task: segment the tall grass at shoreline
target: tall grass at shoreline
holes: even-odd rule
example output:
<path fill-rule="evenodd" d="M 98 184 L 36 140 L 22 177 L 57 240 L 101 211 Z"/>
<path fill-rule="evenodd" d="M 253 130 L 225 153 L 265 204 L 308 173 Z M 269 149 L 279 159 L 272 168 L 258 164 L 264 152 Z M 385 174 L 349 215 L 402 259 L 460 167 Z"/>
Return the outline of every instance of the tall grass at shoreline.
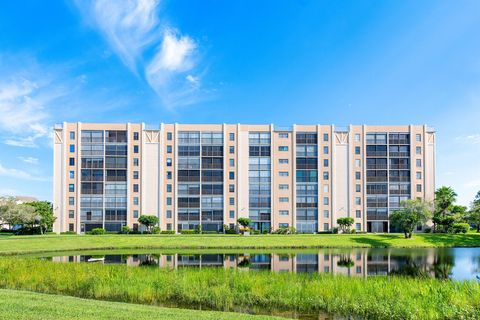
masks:
<path fill-rule="evenodd" d="M 225 270 L 221 268 L 187 269 L 171 270 L 152 267 L 135 268 L 119 265 L 110 265 L 59 263 L 20 258 L 0 258 L 0 288 L 17 289 L 74 296 L 85 298 L 156 305 L 167 302 L 175 302 L 182 306 L 203 307 L 226 311 L 259 308 L 274 310 L 295 310 L 303 312 L 323 311 L 331 314 L 354 315 L 367 318 L 388 319 L 442 319 L 451 318 L 480 319 L 480 284 L 473 281 L 460 282 L 396 277 L 375 277 L 364 279 L 318 274 L 304 274 L 261 272 L 243 272 L 239 270 Z"/>

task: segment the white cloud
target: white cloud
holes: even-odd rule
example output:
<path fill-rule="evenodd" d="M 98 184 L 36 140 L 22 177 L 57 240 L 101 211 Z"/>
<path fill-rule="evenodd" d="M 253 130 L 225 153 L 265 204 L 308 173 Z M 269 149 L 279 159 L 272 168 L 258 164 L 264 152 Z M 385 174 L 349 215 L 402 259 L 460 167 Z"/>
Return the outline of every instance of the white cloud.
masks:
<path fill-rule="evenodd" d="M 28 164 L 37 165 L 39 162 L 38 158 L 31 157 L 27 157 L 19 156 L 17 158 L 22 161 Z"/>
<path fill-rule="evenodd" d="M 39 181 L 48 181 L 49 179 L 42 177 L 33 175 L 25 171 L 13 168 L 9 168 L 5 167 L 1 164 L 0 165 L 0 176 L 8 177 L 18 179 L 30 180 Z"/>
<path fill-rule="evenodd" d="M 172 28 L 162 23 L 159 18 L 159 0 L 134 0 L 120 1 L 98 0 L 84 1 L 76 0 L 76 4 L 83 16 L 101 32 L 111 48 L 131 71 L 145 78 L 150 87 L 155 91 L 166 107 L 171 108 L 176 106 L 194 103 L 199 92 L 198 89 L 200 84 L 199 77 L 190 74 L 185 77 L 185 73 L 195 70 L 198 45 L 191 37 L 180 34 Z"/>

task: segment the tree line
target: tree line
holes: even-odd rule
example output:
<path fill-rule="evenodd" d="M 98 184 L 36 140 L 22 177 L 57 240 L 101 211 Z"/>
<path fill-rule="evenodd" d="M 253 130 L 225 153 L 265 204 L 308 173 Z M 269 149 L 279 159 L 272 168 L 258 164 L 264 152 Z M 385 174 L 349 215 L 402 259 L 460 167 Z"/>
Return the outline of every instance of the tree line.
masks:
<path fill-rule="evenodd" d="M 14 197 L 0 197 L 0 230 L 5 229 L 7 226 L 10 230 L 17 226 L 16 234 L 44 234 L 47 232 L 51 232 L 56 218 L 54 217 L 52 205 L 50 202 L 44 201 L 37 201 L 25 203 L 18 203 Z"/>

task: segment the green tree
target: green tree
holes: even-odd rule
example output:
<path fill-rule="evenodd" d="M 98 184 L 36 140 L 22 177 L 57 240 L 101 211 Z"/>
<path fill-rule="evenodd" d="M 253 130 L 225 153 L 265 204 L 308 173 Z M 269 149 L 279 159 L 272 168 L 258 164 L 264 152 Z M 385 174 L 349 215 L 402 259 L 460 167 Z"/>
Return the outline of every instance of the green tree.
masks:
<path fill-rule="evenodd" d="M 40 233 L 43 234 L 47 232 L 52 230 L 53 224 L 55 222 L 56 218 L 53 213 L 53 209 L 51 203 L 46 201 L 36 201 L 34 202 L 26 203 L 26 205 L 33 207 L 35 212 L 35 218 L 34 224 L 40 226 Z"/>
<path fill-rule="evenodd" d="M 350 217 L 346 217 L 344 218 L 339 218 L 337 219 L 337 223 L 343 233 L 349 232 L 350 228 L 353 224 L 354 223 L 354 219 Z"/>
<path fill-rule="evenodd" d="M 390 215 L 390 220 L 392 224 L 396 226 L 404 232 L 405 238 L 411 238 L 414 228 L 420 223 L 424 223 L 430 219 L 432 215 L 431 212 L 430 204 L 425 202 L 420 199 L 416 199 L 414 200 L 406 200 L 401 203 L 402 208 L 396 211 Z"/>
<path fill-rule="evenodd" d="M 476 227 L 477 232 L 480 232 L 480 190 L 476 195 L 474 200 L 471 204 L 470 210 L 468 213 L 468 222 L 472 224 Z"/>
<path fill-rule="evenodd" d="M 445 223 L 447 228 L 454 222 L 449 218 L 453 215 L 451 210 L 456 200 L 457 195 L 454 190 L 450 187 L 443 186 L 436 190 L 434 203 L 435 207 L 433 216 L 432 221 L 434 225 L 434 230 L 438 232 L 439 226 L 442 226 L 442 230 L 446 232 Z"/>
<path fill-rule="evenodd" d="M 242 217 L 243 218 L 238 218 L 237 222 L 243 227 L 246 228 L 251 224 L 252 220 L 250 218 L 246 218 Z"/>
<path fill-rule="evenodd" d="M 153 226 L 154 226 L 159 223 L 159 219 L 157 216 L 151 215 L 141 215 L 138 220 L 138 222 L 139 222 L 146 227 L 148 232 L 152 233 Z"/>
<path fill-rule="evenodd" d="M 35 221 L 35 210 L 33 207 L 23 204 L 17 204 L 15 198 L 11 197 L 4 197 L 0 199 L 0 220 L 3 225 L 7 224 L 11 228 L 15 225 L 33 225 Z"/>

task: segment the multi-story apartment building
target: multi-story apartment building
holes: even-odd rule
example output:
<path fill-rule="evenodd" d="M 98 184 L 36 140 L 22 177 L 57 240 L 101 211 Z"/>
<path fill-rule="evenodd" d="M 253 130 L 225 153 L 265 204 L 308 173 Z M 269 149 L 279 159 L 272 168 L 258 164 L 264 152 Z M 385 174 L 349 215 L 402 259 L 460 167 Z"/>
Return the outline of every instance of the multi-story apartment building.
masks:
<path fill-rule="evenodd" d="M 410 198 L 433 199 L 435 186 L 435 132 L 425 125 L 383 126 L 352 125 L 342 128 L 331 125 L 295 125 L 289 128 L 279 128 L 272 125 L 214 124 L 162 124 L 155 127 L 138 124 L 63 123 L 54 127 L 54 211 L 57 218 L 54 228 L 55 232 L 72 231 L 82 233 L 98 227 L 117 232 L 125 224 L 137 230 L 139 216 L 145 214 L 159 216 L 161 230 L 176 230 L 193 229 L 200 225 L 205 230 L 222 232 L 224 225 L 234 228 L 239 217 L 251 217 L 253 228 L 264 232 L 293 225 L 300 232 L 311 233 L 332 230 L 338 217 L 353 217 L 356 230 L 372 232 L 390 232 L 389 213 L 399 208 L 401 201 Z"/>

